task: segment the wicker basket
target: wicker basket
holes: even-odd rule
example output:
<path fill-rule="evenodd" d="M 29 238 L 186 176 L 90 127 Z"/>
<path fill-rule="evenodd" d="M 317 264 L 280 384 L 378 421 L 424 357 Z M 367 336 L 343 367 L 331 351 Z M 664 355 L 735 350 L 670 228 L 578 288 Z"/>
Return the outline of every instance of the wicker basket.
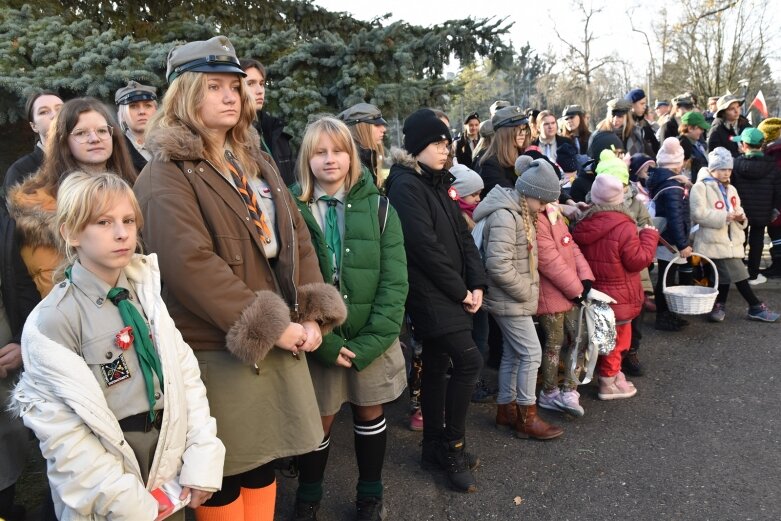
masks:
<path fill-rule="evenodd" d="M 666 281 L 668 272 L 674 262 L 670 262 L 667 266 L 663 275 L 663 291 L 669 310 L 675 313 L 686 315 L 696 315 L 708 313 L 712 310 L 718 293 L 718 272 L 715 264 L 707 257 L 698 253 L 692 253 L 709 262 L 713 267 L 715 275 L 714 287 L 690 286 L 677 286 L 667 287 Z"/>

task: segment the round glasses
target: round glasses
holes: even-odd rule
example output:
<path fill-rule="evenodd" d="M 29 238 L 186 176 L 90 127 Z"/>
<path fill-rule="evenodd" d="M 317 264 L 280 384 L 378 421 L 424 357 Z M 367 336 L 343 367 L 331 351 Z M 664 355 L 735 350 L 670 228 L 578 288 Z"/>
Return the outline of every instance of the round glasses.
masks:
<path fill-rule="evenodd" d="M 109 126 L 103 126 L 92 129 L 82 129 L 78 128 L 73 130 L 70 134 L 77 143 L 82 144 L 89 142 L 90 136 L 94 133 L 98 140 L 103 141 L 110 140 L 113 134 L 113 127 Z"/>

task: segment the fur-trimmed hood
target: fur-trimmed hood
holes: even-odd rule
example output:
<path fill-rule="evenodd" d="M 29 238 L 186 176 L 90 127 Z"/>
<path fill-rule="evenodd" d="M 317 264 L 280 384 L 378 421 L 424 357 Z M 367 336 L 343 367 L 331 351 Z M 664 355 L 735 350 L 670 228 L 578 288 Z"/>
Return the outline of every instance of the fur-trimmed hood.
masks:
<path fill-rule="evenodd" d="M 178 125 L 173 127 L 163 128 L 158 127 L 150 131 L 146 139 L 146 148 L 152 153 L 154 158 L 164 162 L 182 160 L 201 161 L 205 156 L 205 145 L 200 134 L 196 134 L 184 125 Z M 260 138 L 255 127 L 250 127 L 250 142 L 247 147 L 252 157 L 260 161 L 262 157 L 260 149 Z"/>
<path fill-rule="evenodd" d="M 391 160 L 392 164 L 398 164 L 420 173 L 420 168 L 414 156 L 413 156 L 405 149 L 397 147 L 392 147 L 390 153 Z"/>
<path fill-rule="evenodd" d="M 7 201 L 10 216 L 16 221 L 16 227 L 20 237 L 21 246 L 27 246 L 33 249 L 43 246 L 57 249 L 58 234 L 55 223 L 56 211 L 56 199 L 50 194 L 41 189 L 37 189 L 31 193 L 27 193 L 32 181 L 28 178 L 25 182 L 12 188 L 8 194 Z"/>

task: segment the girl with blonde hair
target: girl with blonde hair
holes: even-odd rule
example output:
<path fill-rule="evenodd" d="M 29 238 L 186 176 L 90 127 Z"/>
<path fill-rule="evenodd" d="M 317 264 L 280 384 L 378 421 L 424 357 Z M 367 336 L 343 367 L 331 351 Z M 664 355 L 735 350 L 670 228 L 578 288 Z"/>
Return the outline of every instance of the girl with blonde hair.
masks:
<path fill-rule="evenodd" d="M 322 484 L 329 452 L 330 432 L 336 414 L 344 403 L 350 403 L 353 416 L 354 442 L 359 474 L 357 486 L 357 520 L 383 519 L 383 486 L 381 478 L 388 433 L 382 405 L 398 398 L 406 386 L 404 359 L 398 340 L 408 287 L 405 255 L 401 226 L 395 211 L 379 193 L 370 174 L 361 167 L 356 146 L 346 125 L 333 117 L 324 117 L 308 125 L 304 135 L 298 165 L 301 191 L 296 202 L 310 232 L 323 278 L 337 287 L 347 303 L 348 320 L 323 338 L 323 344 L 314 354 L 310 372 L 315 389 L 325 436 L 318 449 L 298 458 L 299 484 L 296 500 L 296 519 L 314 519 L 323 493 Z"/>
<path fill-rule="evenodd" d="M 251 127 L 256 108 L 242 79 L 244 75 L 229 39 L 220 36 L 179 46 L 169 52 L 167 74 L 169 89 L 146 134 L 153 157 L 134 186 L 147 224 L 144 236 L 145 246 L 158 254 L 166 291 L 166 304 L 204 370 L 207 393 L 226 452 L 225 472 L 220 491 L 196 511 L 198 521 L 233 519 L 273 520 L 275 505 L 274 460 L 309 452 L 318 447 L 324 436 L 305 354 L 319 348 L 323 334 L 345 319 L 346 312 L 342 298 L 333 286 L 323 284 L 308 230 L 270 156 L 260 150 L 257 132 Z"/>

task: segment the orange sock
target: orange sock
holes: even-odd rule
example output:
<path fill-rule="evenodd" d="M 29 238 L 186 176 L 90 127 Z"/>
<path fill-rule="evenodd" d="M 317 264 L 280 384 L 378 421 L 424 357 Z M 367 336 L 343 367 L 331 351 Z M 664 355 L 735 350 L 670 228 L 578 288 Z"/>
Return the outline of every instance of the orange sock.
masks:
<path fill-rule="evenodd" d="M 255 489 L 241 488 L 241 498 L 244 502 L 244 521 L 273 521 L 274 517 L 276 494 L 276 481 L 265 487 Z"/>
<path fill-rule="evenodd" d="M 244 521 L 245 510 L 243 498 L 240 496 L 234 501 L 227 505 L 217 507 L 201 506 L 195 509 L 195 515 L 196 521 Z"/>

